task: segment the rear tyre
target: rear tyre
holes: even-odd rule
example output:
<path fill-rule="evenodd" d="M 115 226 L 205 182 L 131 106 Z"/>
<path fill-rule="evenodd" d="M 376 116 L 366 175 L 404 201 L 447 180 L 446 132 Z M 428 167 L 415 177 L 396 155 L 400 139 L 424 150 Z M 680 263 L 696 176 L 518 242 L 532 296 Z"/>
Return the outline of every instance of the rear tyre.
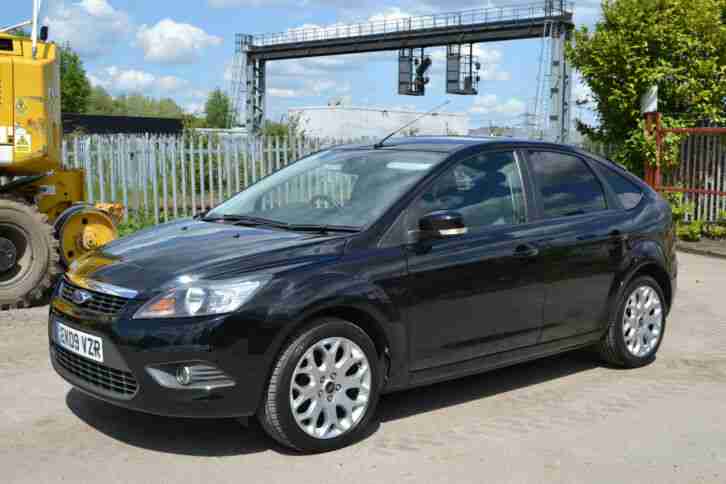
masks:
<path fill-rule="evenodd" d="M 36 207 L 14 198 L 0 198 L 0 309 L 8 309 L 28 307 L 41 304 L 46 300 L 49 293 L 61 271 L 59 264 L 58 244 L 53 235 L 53 228 L 48 222 L 46 216 L 38 212 Z"/>
<path fill-rule="evenodd" d="M 361 438 L 374 415 L 379 396 L 381 376 L 378 357 L 374 344 L 365 332 L 350 322 L 334 318 L 326 318 L 318 321 L 296 337 L 284 348 L 273 370 L 263 404 L 258 414 L 262 426 L 271 437 L 283 445 L 302 452 L 324 452 L 347 446 Z"/>
<path fill-rule="evenodd" d="M 597 347 L 600 355 L 604 361 L 612 365 L 627 368 L 635 368 L 645 366 L 653 361 L 662 341 L 666 325 L 667 306 L 662 289 L 652 277 L 642 276 L 635 279 L 628 285 L 621 298 L 607 333 Z"/>

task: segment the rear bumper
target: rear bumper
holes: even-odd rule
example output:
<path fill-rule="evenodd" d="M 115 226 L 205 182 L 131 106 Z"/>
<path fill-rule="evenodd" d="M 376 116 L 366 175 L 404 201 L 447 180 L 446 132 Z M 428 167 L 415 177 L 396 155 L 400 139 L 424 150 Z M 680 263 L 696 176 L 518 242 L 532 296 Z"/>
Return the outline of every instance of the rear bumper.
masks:
<path fill-rule="evenodd" d="M 225 348 L 216 349 L 205 338 L 225 323 L 217 318 L 206 321 L 195 320 L 192 334 L 207 335 L 201 339 L 172 337 L 170 335 L 188 334 L 189 329 L 182 321 L 177 324 L 178 333 L 170 333 L 170 327 L 147 328 L 139 333 L 138 322 L 121 320 L 102 328 L 95 324 L 74 319 L 51 309 L 48 328 L 50 357 L 54 370 L 69 383 L 86 394 L 114 405 L 142 412 L 164 416 L 202 418 L 246 417 L 255 414 L 262 396 L 266 374 L 263 355 L 248 355 L 246 340 L 240 339 Z M 170 388 L 159 383 L 148 370 L 159 366 L 185 362 L 207 362 L 217 367 L 232 379 L 234 385 L 189 389 Z M 69 365 L 69 353 L 57 344 L 54 332 L 54 321 L 58 318 L 69 327 L 97 336 L 103 340 L 104 361 L 102 365 L 77 355 Z M 119 386 L 118 381 L 123 381 L 127 386 Z M 134 333 L 132 338 L 129 329 Z"/>

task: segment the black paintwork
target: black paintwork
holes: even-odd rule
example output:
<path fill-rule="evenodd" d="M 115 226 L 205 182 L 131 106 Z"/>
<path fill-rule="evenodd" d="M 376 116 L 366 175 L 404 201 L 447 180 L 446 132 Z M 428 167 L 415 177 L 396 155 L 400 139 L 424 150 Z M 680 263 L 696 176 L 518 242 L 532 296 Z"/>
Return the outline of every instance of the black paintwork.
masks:
<path fill-rule="evenodd" d="M 119 317 L 103 318 L 54 298 L 50 318 L 62 317 L 66 324 L 102 337 L 108 365 L 134 373 L 141 390 L 131 400 L 119 400 L 85 386 L 54 364 L 55 370 L 80 389 L 112 403 L 156 414 L 199 417 L 244 416 L 256 413 L 275 358 L 288 338 L 316 316 L 335 314 L 361 324 L 375 339 L 387 377 L 384 390 L 393 391 L 486 370 L 591 344 L 602 337 L 611 318 L 610 311 L 627 281 L 643 270 L 659 279 L 671 303 L 676 287 L 677 265 L 673 224 L 668 204 L 638 179 L 621 172 L 642 187 L 644 197 L 637 207 L 626 211 L 604 181 L 609 207 L 607 211 L 544 221 L 525 152 L 528 147 L 576 154 L 589 164 L 604 163 L 572 147 L 527 141 L 456 138 L 423 138 L 387 143 L 386 148 L 448 152 L 448 157 L 376 222 L 359 233 L 324 234 L 189 220 L 175 222 L 111 243 L 76 268 L 76 275 L 140 291 Z M 446 239 L 412 238 L 405 209 L 446 167 L 483 150 L 516 150 L 524 180 L 528 219 L 523 225 L 499 227 Z M 131 317 L 141 304 L 182 275 L 221 280 L 259 271 L 274 275 L 270 283 L 237 313 L 224 316 L 162 320 L 138 320 Z M 213 362 L 238 382 L 234 387 L 212 390 L 166 390 L 154 382 L 144 369 L 147 365 L 196 360 Z"/>

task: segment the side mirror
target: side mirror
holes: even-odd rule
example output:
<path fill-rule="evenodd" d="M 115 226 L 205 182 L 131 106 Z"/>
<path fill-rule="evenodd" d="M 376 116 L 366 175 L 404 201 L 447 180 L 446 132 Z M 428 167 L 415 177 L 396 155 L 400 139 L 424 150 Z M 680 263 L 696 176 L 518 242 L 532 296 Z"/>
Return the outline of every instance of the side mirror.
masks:
<path fill-rule="evenodd" d="M 440 239 L 464 235 L 469 231 L 463 222 L 463 217 L 460 213 L 452 211 L 436 211 L 428 214 L 419 220 L 420 240 Z"/>
<path fill-rule="evenodd" d="M 40 29 L 39 35 L 39 39 L 41 42 L 45 42 L 48 40 L 49 36 L 49 30 L 48 26 L 42 26 Z"/>

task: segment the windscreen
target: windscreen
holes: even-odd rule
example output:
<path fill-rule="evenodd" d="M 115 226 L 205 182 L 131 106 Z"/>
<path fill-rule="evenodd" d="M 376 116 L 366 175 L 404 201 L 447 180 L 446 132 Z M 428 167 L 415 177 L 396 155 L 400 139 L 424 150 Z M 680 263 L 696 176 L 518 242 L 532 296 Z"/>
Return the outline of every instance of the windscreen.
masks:
<path fill-rule="evenodd" d="M 258 217 L 291 224 L 308 224 L 362 228 L 374 222 L 400 197 L 445 158 L 446 154 L 425 152 L 368 149 L 364 150 L 333 150 L 321 152 L 303 159 L 262 180 L 210 212 L 209 217 L 236 216 Z"/>

